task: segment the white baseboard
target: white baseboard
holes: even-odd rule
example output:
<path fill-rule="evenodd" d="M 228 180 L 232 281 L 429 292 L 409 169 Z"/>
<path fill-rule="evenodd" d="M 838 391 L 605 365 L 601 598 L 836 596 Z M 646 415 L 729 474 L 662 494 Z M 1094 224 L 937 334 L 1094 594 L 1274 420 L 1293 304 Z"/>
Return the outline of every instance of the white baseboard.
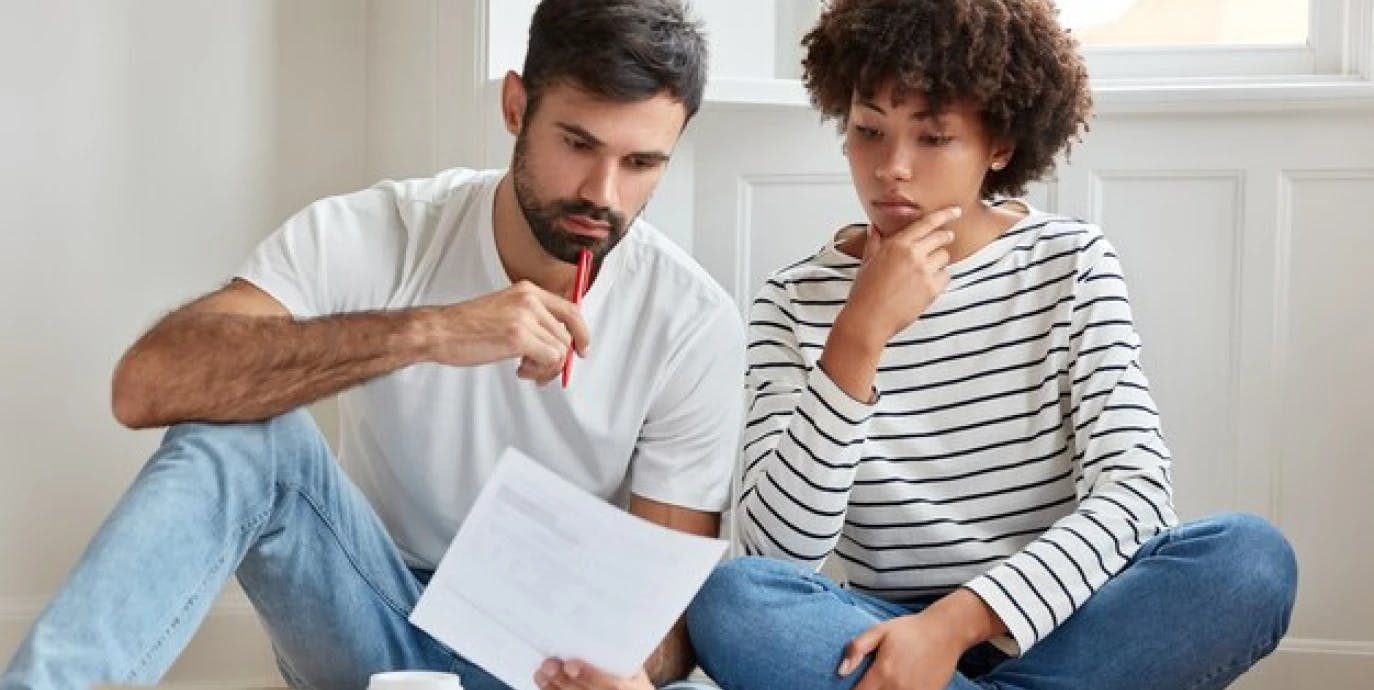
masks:
<path fill-rule="evenodd" d="M 1297 688 L 1367 688 L 1374 675 L 1374 642 L 1291 638 L 1284 640 L 1273 654 L 1261 662 L 1232 686 L 1233 690 L 1293 690 Z"/>

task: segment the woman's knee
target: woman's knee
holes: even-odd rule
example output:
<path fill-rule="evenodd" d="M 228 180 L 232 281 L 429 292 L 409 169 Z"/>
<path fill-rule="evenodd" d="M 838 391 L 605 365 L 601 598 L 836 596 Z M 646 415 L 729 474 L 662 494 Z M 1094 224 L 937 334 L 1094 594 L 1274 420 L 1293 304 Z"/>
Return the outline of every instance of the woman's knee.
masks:
<path fill-rule="evenodd" d="M 768 603 L 776 598 L 780 592 L 801 586 L 808 592 L 817 588 L 806 581 L 815 574 L 792 563 L 767 557 L 745 556 L 727 561 L 717 566 L 709 576 L 692 604 L 699 610 L 708 609 L 724 611 L 735 611 Z"/>
<path fill-rule="evenodd" d="M 689 625 L 694 622 L 703 623 L 707 620 L 730 615 L 752 607 L 752 600 L 758 596 L 761 582 L 771 577 L 773 573 L 788 567 L 785 563 L 762 557 L 740 557 L 719 564 L 710 574 L 687 610 Z"/>
<path fill-rule="evenodd" d="M 824 627 L 829 623 L 807 613 L 799 613 L 799 606 L 806 607 L 811 597 L 836 587 L 809 569 L 785 561 L 760 557 L 742 557 L 721 564 L 713 571 L 687 611 L 688 630 L 700 664 L 723 688 L 754 687 L 759 677 L 773 677 L 781 687 L 789 685 L 780 678 L 813 673 L 807 664 L 837 662 L 842 641 L 833 645 L 834 660 L 809 659 L 808 647 L 793 634 L 799 625 Z M 805 621 L 798 620 L 798 615 L 812 616 Z"/>
<path fill-rule="evenodd" d="M 748 635 L 766 625 L 764 620 L 776 607 L 781 593 L 804 580 L 809 573 L 796 565 L 775 559 L 749 556 L 737 558 L 718 565 L 712 572 L 688 608 L 686 616 L 691 636 L 699 651 L 709 654 L 709 648 L 719 645 L 728 647 L 735 645 L 734 635 Z"/>
<path fill-rule="evenodd" d="M 1243 601 L 1257 614 L 1267 613 L 1278 614 L 1282 619 L 1281 627 L 1286 628 L 1296 594 L 1298 568 L 1294 550 L 1280 531 L 1263 517 L 1245 513 L 1227 513 L 1208 519 L 1215 546 L 1210 553 L 1210 579 L 1224 591 L 1223 595 L 1233 601 Z"/>

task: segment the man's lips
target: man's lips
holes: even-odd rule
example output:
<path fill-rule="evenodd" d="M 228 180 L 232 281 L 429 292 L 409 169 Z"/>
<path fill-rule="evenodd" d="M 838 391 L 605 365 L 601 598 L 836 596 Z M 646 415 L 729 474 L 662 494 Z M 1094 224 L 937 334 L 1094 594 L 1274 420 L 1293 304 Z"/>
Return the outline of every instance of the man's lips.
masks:
<path fill-rule="evenodd" d="M 560 222 L 566 229 L 575 234 L 598 239 L 605 239 L 610 233 L 610 224 L 604 221 L 598 221 L 583 215 L 566 215 L 560 217 Z"/>

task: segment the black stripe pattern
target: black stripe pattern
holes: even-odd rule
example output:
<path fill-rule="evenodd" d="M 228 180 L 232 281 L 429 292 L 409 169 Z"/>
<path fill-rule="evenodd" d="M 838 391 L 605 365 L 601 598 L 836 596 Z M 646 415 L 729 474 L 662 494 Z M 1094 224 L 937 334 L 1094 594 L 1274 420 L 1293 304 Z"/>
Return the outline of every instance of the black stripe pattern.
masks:
<path fill-rule="evenodd" d="M 982 250 L 951 267 L 951 283 L 923 317 L 889 343 L 877 372 L 877 401 L 863 404 L 842 392 L 817 365 L 830 326 L 842 309 L 858 265 L 832 246 L 771 276 L 752 305 L 748 361 L 749 419 L 743 438 L 739 531 L 745 553 L 774 556 L 817 568 L 832 554 L 840 560 L 854 588 L 893 598 L 937 594 L 962 585 L 978 593 L 1005 621 L 1022 652 L 1047 635 L 1125 564 L 1143 542 L 1176 523 L 1169 472 L 1170 456 L 1139 360 L 1140 348 L 1117 255 L 1098 228 L 1082 222 L 1034 212 Z"/>

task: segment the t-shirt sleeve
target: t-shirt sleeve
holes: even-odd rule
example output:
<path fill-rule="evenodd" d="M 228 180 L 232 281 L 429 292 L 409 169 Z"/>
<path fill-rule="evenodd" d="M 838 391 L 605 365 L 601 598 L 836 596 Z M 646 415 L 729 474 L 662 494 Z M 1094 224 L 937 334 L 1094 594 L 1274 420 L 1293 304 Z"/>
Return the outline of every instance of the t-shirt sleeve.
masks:
<path fill-rule="evenodd" d="M 259 245 L 235 274 L 271 295 L 295 317 L 302 318 L 385 308 L 403 276 L 402 261 L 406 255 L 407 233 L 397 211 L 394 193 L 378 187 L 354 193 L 321 199 L 295 214 Z"/>
<path fill-rule="evenodd" d="M 733 309 L 723 304 L 704 326 L 676 354 L 660 390 L 651 403 L 632 458 L 631 492 L 642 497 L 690 509 L 719 512 L 727 505 L 743 410 L 744 335 L 742 323 Z"/>

